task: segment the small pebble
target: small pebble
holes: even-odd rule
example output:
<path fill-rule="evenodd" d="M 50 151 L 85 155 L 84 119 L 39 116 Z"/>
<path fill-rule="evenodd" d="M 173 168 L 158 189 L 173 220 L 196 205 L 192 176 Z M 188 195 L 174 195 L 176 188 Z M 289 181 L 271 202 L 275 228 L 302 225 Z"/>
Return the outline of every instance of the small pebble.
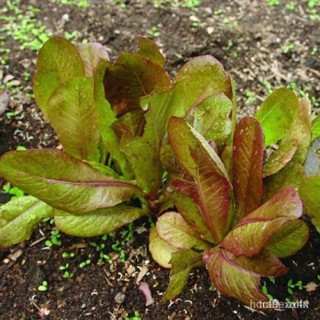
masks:
<path fill-rule="evenodd" d="M 114 299 L 116 303 L 121 304 L 123 303 L 126 297 L 125 294 L 124 294 L 120 292 L 118 293 L 117 293 Z"/>

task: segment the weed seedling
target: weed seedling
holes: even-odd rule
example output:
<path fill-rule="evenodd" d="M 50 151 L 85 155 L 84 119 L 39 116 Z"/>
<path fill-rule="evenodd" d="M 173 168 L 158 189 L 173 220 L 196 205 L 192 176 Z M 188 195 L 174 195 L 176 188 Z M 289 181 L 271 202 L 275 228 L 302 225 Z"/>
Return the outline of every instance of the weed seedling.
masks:
<path fill-rule="evenodd" d="M 81 268 L 84 268 L 90 265 L 91 264 L 91 260 L 89 259 L 88 259 L 84 261 L 79 264 L 80 269 Z"/>
<path fill-rule="evenodd" d="M 287 290 L 289 294 L 293 294 L 293 289 L 298 288 L 300 290 L 302 290 L 303 285 L 301 280 L 300 280 L 295 283 L 294 284 L 292 279 L 289 279 L 288 283 L 287 284 Z"/>
<path fill-rule="evenodd" d="M 262 292 L 270 299 L 268 300 L 273 300 L 273 296 L 268 292 L 268 289 L 265 281 L 264 284 L 261 289 L 262 289 Z"/>
<path fill-rule="evenodd" d="M 60 234 L 59 230 L 52 230 L 51 232 L 51 236 L 49 241 L 48 239 L 45 243 L 46 246 L 48 247 L 52 247 L 53 245 L 57 246 L 61 246 L 62 244 L 61 240 L 60 239 Z"/>
<path fill-rule="evenodd" d="M 62 255 L 63 258 L 66 259 L 70 259 L 75 257 L 75 253 L 71 252 L 69 253 L 67 252 L 63 252 Z"/>
<path fill-rule="evenodd" d="M 160 33 L 157 27 L 158 26 L 153 26 L 148 32 L 149 35 L 155 38 L 155 37 L 159 37 L 160 35 Z"/>
<path fill-rule="evenodd" d="M 267 0 L 268 5 L 271 6 L 278 6 L 280 4 L 279 0 Z"/>
<path fill-rule="evenodd" d="M 59 270 L 63 271 L 68 269 L 69 267 L 69 263 L 67 263 L 65 264 L 60 266 L 59 269 Z"/>
<path fill-rule="evenodd" d="M 135 316 L 131 317 L 126 316 L 125 320 L 140 320 L 142 319 L 140 314 L 137 310 L 136 312 L 135 310 L 134 315 Z"/>
<path fill-rule="evenodd" d="M 48 289 L 48 283 L 47 281 L 43 281 L 41 285 L 38 286 L 38 291 L 42 292 L 46 292 Z"/>
<path fill-rule="evenodd" d="M 68 272 L 70 271 L 65 271 L 63 275 L 64 280 L 65 279 L 69 279 L 73 277 L 73 273 Z"/>
<path fill-rule="evenodd" d="M 3 189 L 3 192 L 7 193 L 13 196 L 12 198 L 22 197 L 24 195 L 24 191 L 16 187 L 11 187 L 11 185 L 9 184 L 5 184 L 2 189 Z"/>

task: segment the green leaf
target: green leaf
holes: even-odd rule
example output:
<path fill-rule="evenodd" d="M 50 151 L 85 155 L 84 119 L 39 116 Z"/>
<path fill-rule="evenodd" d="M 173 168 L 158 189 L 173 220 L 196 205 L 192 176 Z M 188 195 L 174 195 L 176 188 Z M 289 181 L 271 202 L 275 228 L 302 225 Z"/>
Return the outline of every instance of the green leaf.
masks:
<path fill-rule="evenodd" d="M 284 258 L 293 255 L 299 251 L 305 245 L 308 240 L 309 235 L 309 231 L 308 227 L 304 221 L 300 220 L 292 220 L 294 221 L 289 221 L 282 226 L 280 230 L 273 234 L 270 239 L 266 244 L 266 248 L 270 251 L 276 256 L 280 258 Z"/>
<path fill-rule="evenodd" d="M 47 104 L 51 95 L 55 89 L 76 77 L 80 77 L 85 75 L 84 66 L 81 58 L 76 48 L 67 40 L 61 37 L 53 37 L 47 41 L 40 50 L 38 55 L 37 66 L 33 81 L 33 89 L 35 96 L 36 102 L 45 116 L 47 117 Z"/>
<path fill-rule="evenodd" d="M 300 164 L 303 164 L 310 146 L 311 140 L 312 130 L 311 125 L 312 127 L 311 118 L 311 104 L 308 97 L 303 97 L 299 102 L 299 114 L 297 118 L 293 124 L 291 129 L 288 135 L 290 137 L 285 140 L 296 138 L 299 144 L 296 152 L 293 158 L 293 161 Z"/>
<path fill-rule="evenodd" d="M 268 201 L 254 211 L 243 218 L 226 237 L 221 244 L 222 247 L 230 251 L 237 256 L 242 255 L 246 257 L 251 257 L 261 252 L 272 235 L 280 229 L 287 221 L 298 219 L 302 213 L 302 204 L 300 199 L 296 190 L 290 187 L 287 187 L 276 194 Z"/>
<path fill-rule="evenodd" d="M 264 166 L 263 171 L 264 177 L 275 173 L 282 169 L 285 165 L 291 161 L 291 160 L 297 163 L 302 164 L 304 163 L 310 143 L 311 139 L 311 122 L 310 111 L 311 107 L 308 98 L 302 98 L 299 103 L 299 108 L 297 117 L 293 121 L 291 127 L 283 138 L 279 147 L 269 158 Z"/>
<path fill-rule="evenodd" d="M 320 175 L 318 176 L 313 176 L 305 178 L 305 179 L 300 186 L 299 191 L 299 193 L 303 202 L 304 206 L 304 210 L 311 218 L 312 216 L 312 221 L 318 229 L 319 227 L 320 229 L 320 200 L 319 202 L 320 196 Z"/>
<path fill-rule="evenodd" d="M 265 135 L 265 146 L 268 146 L 272 144 L 276 143 L 280 140 L 286 135 L 292 124 L 298 115 L 299 109 L 299 101 L 295 94 L 291 90 L 284 88 L 279 88 L 270 94 L 261 106 L 256 115 L 256 117 L 262 125 L 263 131 Z"/>
<path fill-rule="evenodd" d="M 85 71 L 85 75 L 91 78 L 94 74 L 99 61 L 101 59 L 109 60 L 109 56 L 106 47 L 105 47 L 99 43 L 95 42 L 84 44 L 83 44 L 78 47 L 78 51 L 80 55 L 84 65 Z"/>
<path fill-rule="evenodd" d="M 174 204 L 178 211 L 186 222 L 198 233 L 201 238 L 209 242 L 213 242 L 212 236 L 209 229 L 208 229 L 203 220 L 199 209 L 196 203 L 192 199 L 192 198 L 178 191 L 173 191 L 175 192 L 170 193 L 170 198 L 174 200 Z"/>
<path fill-rule="evenodd" d="M 194 129 L 200 133 L 206 140 L 212 140 L 219 146 L 224 144 L 231 132 L 231 121 L 230 116 L 232 109 L 232 101 L 227 97 L 223 94 L 215 94 L 217 95 L 212 95 L 202 100 L 192 114 L 193 121 L 192 122 Z"/>
<path fill-rule="evenodd" d="M 225 169 L 220 159 L 207 142 L 182 119 L 174 117 L 172 117 L 169 123 L 168 129 L 169 141 L 179 164 L 193 179 L 194 183 L 189 183 L 178 179 L 174 182 L 174 186 L 181 192 L 193 198 L 199 207 L 202 217 L 212 234 L 215 244 L 222 241 L 227 231 L 228 218 L 230 201 L 229 194 L 232 188 Z"/>
<path fill-rule="evenodd" d="M 171 260 L 172 268 L 170 274 L 170 282 L 168 287 L 162 299 L 163 302 L 170 300 L 174 298 L 182 292 L 187 282 L 190 273 L 192 268 L 203 265 L 202 259 L 202 255 L 198 253 L 191 250 L 183 250 L 185 251 L 177 252 L 173 253 Z"/>
<path fill-rule="evenodd" d="M 100 157 L 100 153 L 98 148 L 99 144 L 99 131 L 97 121 L 98 116 L 93 95 L 93 82 L 91 78 L 82 77 L 73 79 L 64 85 L 62 85 L 55 90 L 51 96 L 47 104 L 47 115 L 49 120 L 65 150 L 76 158 L 91 161 L 99 161 Z"/>
<path fill-rule="evenodd" d="M 263 177 L 266 177 L 274 174 L 278 172 L 286 166 L 292 159 L 298 148 L 298 140 L 296 139 L 291 139 L 291 140 L 281 143 L 278 149 L 272 153 L 266 162 L 263 167 Z"/>
<path fill-rule="evenodd" d="M 154 91 L 161 92 L 168 90 L 171 84 L 168 76 L 162 67 L 148 59 L 144 58 L 138 54 L 128 53 L 123 53 L 117 58 L 115 65 L 110 62 L 105 62 L 107 67 L 104 78 L 105 96 L 110 103 L 114 112 L 118 115 L 121 115 L 131 110 L 140 108 L 140 98 L 141 98 L 150 94 Z"/>
<path fill-rule="evenodd" d="M 159 217 L 156 226 L 157 232 L 161 239 L 162 239 L 178 249 L 189 249 L 193 248 L 202 249 L 206 248 L 210 245 L 202 239 L 201 239 L 199 235 L 192 227 L 188 225 L 179 213 L 175 212 L 167 212 Z"/>
<path fill-rule="evenodd" d="M 217 289 L 219 291 L 223 294 L 237 299 L 248 305 L 253 302 L 265 302 L 269 301 L 268 297 L 259 290 L 260 275 L 243 267 L 243 260 L 240 265 L 236 258 L 229 254 L 226 251 L 219 248 L 215 248 L 206 251 L 204 255 L 204 260 L 212 282 Z M 267 267 L 270 267 L 270 263 L 266 264 L 264 260 L 258 258 L 255 263 L 257 269 L 257 265 L 259 262 L 259 269 L 267 270 Z"/>
<path fill-rule="evenodd" d="M 139 40 L 139 45 L 137 53 L 138 54 L 143 57 L 149 59 L 153 62 L 157 64 L 161 67 L 163 68 L 164 67 L 164 63 L 165 61 L 163 56 L 156 45 L 153 41 L 147 38 L 141 37 Z"/>
<path fill-rule="evenodd" d="M 229 74 L 225 72 L 222 65 L 214 58 L 211 56 L 207 55 L 194 58 L 184 65 L 175 77 L 175 82 L 181 82 L 184 86 L 184 110 L 189 111 L 190 115 L 195 107 L 196 108 L 198 103 L 211 95 L 216 94 L 224 93 L 228 98 L 232 98 L 231 80 Z"/>
<path fill-rule="evenodd" d="M 52 208 L 43 202 L 31 196 L 22 196 L 14 199 L 4 205 L 0 206 L 0 219 L 1 223 L 0 228 L 0 247 L 8 247 L 21 242 L 30 238 L 33 228 L 45 218 L 53 216 L 53 212 Z"/>
<path fill-rule="evenodd" d="M 118 229 L 123 226 L 134 221 L 147 214 L 147 210 L 123 205 L 119 205 L 114 207 L 101 209 L 88 213 L 85 215 L 75 215 L 59 210 L 54 210 L 55 220 L 55 224 L 60 231 L 73 236 L 84 237 L 93 237 L 105 234 Z"/>
<path fill-rule="evenodd" d="M 233 181 L 236 210 L 236 221 L 239 221 L 242 217 L 256 209 L 261 203 L 263 189 L 262 182 L 263 144 L 263 133 L 260 125 L 258 121 L 251 117 L 245 117 L 238 124 L 234 135 L 233 148 Z"/>
<path fill-rule="evenodd" d="M 157 232 L 156 227 L 154 227 L 150 229 L 149 241 L 149 250 L 152 256 L 153 260 L 154 260 L 161 266 L 165 268 L 171 268 L 171 266 L 170 261 L 173 253 L 178 251 L 179 249 L 172 245 L 167 242 L 160 237 Z"/>
<path fill-rule="evenodd" d="M 133 177 L 131 168 L 124 154 L 120 151 L 119 142 L 117 137 L 114 131 L 111 126 L 117 119 L 112 110 L 111 106 L 105 97 L 105 93 L 104 88 L 103 81 L 107 66 L 108 66 L 108 62 L 104 60 L 100 60 L 95 70 L 94 77 L 94 94 L 95 104 L 97 109 L 98 115 L 98 125 L 104 148 L 105 152 L 109 152 L 120 168 L 121 173 L 127 178 L 129 179 Z"/>
<path fill-rule="evenodd" d="M 304 164 L 304 169 L 306 176 L 320 176 L 320 137 L 319 137 L 314 140 L 313 141 L 309 150 L 307 154 L 306 160 Z"/>
<path fill-rule="evenodd" d="M 50 149 L 47 150 L 11 151 L 0 158 L 0 174 L 9 182 L 54 207 L 77 214 L 89 212 L 101 208 L 111 207 L 124 201 L 128 200 L 141 192 L 139 188 L 132 183 L 107 177 L 91 167 L 90 165 L 80 160 L 75 159 L 66 153 Z"/>
<path fill-rule="evenodd" d="M 282 169 L 275 174 L 267 177 L 264 180 L 264 200 L 268 200 L 276 193 L 285 187 L 291 186 L 298 189 L 301 182 L 305 176 L 303 167 L 299 164 L 291 162 Z"/>
<path fill-rule="evenodd" d="M 320 115 L 318 115 L 312 122 L 312 141 L 318 137 L 320 137 Z"/>
<path fill-rule="evenodd" d="M 142 136 L 137 136 L 132 138 L 124 136 L 120 143 L 121 149 L 126 155 L 130 162 L 135 174 L 138 185 L 149 195 L 150 199 L 156 199 L 161 182 L 161 170 L 160 153 L 162 141 L 166 132 L 168 120 L 173 115 L 180 115 L 182 114 L 180 98 L 181 93 L 179 84 L 178 84 L 169 90 L 163 93 L 154 93 L 148 100 L 148 111 L 145 116 L 146 122 Z"/>

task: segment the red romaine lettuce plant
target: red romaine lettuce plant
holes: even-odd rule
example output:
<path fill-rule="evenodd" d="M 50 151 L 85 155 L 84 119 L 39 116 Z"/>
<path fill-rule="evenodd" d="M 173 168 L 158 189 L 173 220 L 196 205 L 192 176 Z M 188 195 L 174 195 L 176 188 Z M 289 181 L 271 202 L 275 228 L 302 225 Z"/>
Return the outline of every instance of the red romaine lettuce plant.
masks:
<path fill-rule="evenodd" d="M 193 267 L 205 265 L 216 288 L 223 293 L 236 298 L 247 304 L 251 301 L 264 301 L 268 299 L 259 289 L 259 277 L 264 276 L 280 276 L 287 270 L 278 258 L 290 256 L 303 247 L 308 237 L 308 226 L 299 218 L 302 213 L 302 203 L 295 188 L 299 188 L 304 203 L 315 224 L 319 223 L 319 158 L 314 156 L 319 145 L 319 121 L 317 117 L 311 125 L 310 107 L 307 99 L 300 100 L 289 90 L 281 88 L 272 93 L 261 106 L 256 118 L 246 117 L 236 125 L 236 98 L 233 82 L 220 63 L 210 56 L 195 57 L 186 63 L 172 81 L 164 70 L 164 58 L 151 40 L 141 38 L 137 52 L 120 54 L 115 62 L 111 62 L 104 47 L 94 42 L 77 48 L 64 38 L 54 37 L 47 42 L 40 51 L 34 81 L 34 91 L 37 103 L 59 138 L 64 151 L 44 150 L 11 151 L 0 158 L 0 175 L 12 184 L 22 189 L 30 195 L 18 198 L 0 207 L 0 247 L 9 246 L 29 238 L 34 226 L 44 218 L 53 216 L 58 229 L 71 235 L 91 237 L 107 233 L 148 214 L 157 218 L 156 227 L 151 229 L 149 247 L 154 259 L 163 267 L 172 267 L 170 283 L 164 299 L 171 299 L 181 292 Z M 265 148 L 275 145 L 279 147 L 265 160 Z M 314 141 L 310 149 L 311 136 Z M 312 186 L 312 192 L 306 192 Z"/>
<path fill-rule="evenodd" d="M 77 236 L 97 236 L 114 230 L 147 214 L 158 216 L 167 207 L 165 171 L 160 159 L 160 154 L 170 117 L 193 114 L 192 107 L 197 103 L 203 106 L 199 111 L 213 114 L 212 119 L 207 123 L 209 136 L 223 144 L 231 132 L 232 94 L 231 78 L 213 57 L 205 56 L 191 59 L 178 73 L 172 81 L 164 69 L 164 58 L 151 39 L 140 38 L 138 52 L 130 53 L 121 53 L 114 63 L 109 60 L 106 48 L 97 43 L 86 44 L 77 48 L 64 38 L 54 37 L 44 44 L 39 53 L 36 72 L 33 79 L 35 99 L 43 114 L 55 131 L 64 151 L 52 149 L 43 150 L 11 151 L 0 158 L 0 175 L 12 184 L 22 189 L 29 195 L 0 206 L 0 247 L 9 246 L 29 238 L 32 228 L 45 217 L 54 216 L 56 226 L 63 232 Z M 200 113 L 192 118 L 199 123 L 201 119 Z M 221 100 L 224 109 L 217 109 Z"/>
<path fill-rule="evenodd" d="M 290 256 L 302 248 L 308 239 L 308 227 L 303 221 L 298 219 L 302 214 L 302 203 L 296 190 L 291 187 L 284 188 L 272 196 L 269 200 L 262 204 L 263 190 L 263 165 L 264 143 L 263 133 L 260 123 L 252 117 L 247 117 L 241 120 L 235 130 L 232 153 L 227 156 L 232 159 L 228 174 L 226 168 L 216 152 L 204 138 L 181 118 L 171 117 L 168 128 L 168 139 L 174 155 L 174 168 L 167 168 L 173 172 L 170 182 L 170 195 L 174 202 L 178 212 L 167 212 L 160 217 L 150 235 L 150 250 L 155 260 L 164 267 L 172 267 L 169 286 L 164 296 L 164 300 L 171 299 L 181 292 L 186 282 L 192 267 L 204 264 L 208 269 L 212 282 L 220 292 L 238 299 L 247 305 L 251 302 L 268 301 L 268 297 L 259 291 L 259 278 L 283 275 L 287 270 L 278 258 Z"/>

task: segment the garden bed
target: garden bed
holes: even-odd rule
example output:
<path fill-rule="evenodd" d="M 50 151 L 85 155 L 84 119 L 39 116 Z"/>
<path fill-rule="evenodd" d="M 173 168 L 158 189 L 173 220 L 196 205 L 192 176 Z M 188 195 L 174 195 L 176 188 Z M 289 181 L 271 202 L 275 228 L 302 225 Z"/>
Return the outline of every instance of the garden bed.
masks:
<path fill-rule="evenodd" d="M 58 1 L 29 1 L 17 1 L 15 6 L 9 7 L 5 17 L 12 17 L 12 21 L 4 21 L 5 27 L 1 35 L 1 49 L 9 48 L 8 58 L 3 50 L 0 80 L 7 87 L 12 97 L 8 111 L 2 116 L 0 130 L 1 153 L 22 146 L 28 148 L 60 147 L 52 129 L 45 122 L 32 97 L 31 78 L 35 68 L 36 50 L 40 43 L 33 43 L 28 35 L 33 28 L 38 30 L 37 39 L 44 39 L 48 33 L 66 35 L 76 43 L 80 43 L 84 40 L 101 42 L 108 47 L 112 58 L 122 51 L 133 49 L 137 43 L 137 36 L 142 35 L 152 37 L 166 56 L 166 68 L 172 75 L 191 57 L 207 54 L 215 56 L 231 74 L 236 82 L 239 99 L 240 115 L 252 114 L 272 88 L 283 86 L 291 87 L 301 96 L 308 94 L 313 104 L 313 112 L 318 113 L 320 109 L 320 61 L 319 6 L 311 7 L 309 1 L 280 1 L 280 5 L 272 5 L 277 1 L 213 1 L 201 1 L 200 7 L 188 8 L 182 6 L 174 7 L 168 3 L 158 8 L 159 2 L 143 1 L 94 1 L 87 7 L 80 8 L 72 4 L 64 5 Z M 53 233 L 50 221 L 44 222 L 35 230 L 31 239 L 22 244 L 0 252 L 0 313 L 6 319 L 126 319 L 192 319 L 290 319 L 318 319 L 320 315 L 320 260 L 320 237 L 310 222 L 310 241 L 300 253 L 284 262 L 291 269 L 287 275 L 272 282 L 268 279 L 262 280 L 269 294 L 283 303 L 287 299 L 306 302 L 309 308 L 290 308 L 272 312 L 267 316 L 249 309 L 236 301 L 222 296 L 211 287 L 206 269 L 194 269 L 182 296 L 168 303 L 159 303 L 168 283 L 169 271 L 159 267 L 153 262 L 146 246 L 150 221 L 144 218 L 132 225 L 132 229 L 127 227 L 105 238 L 81 239 Z M 146 308 L 144 295 L 138 290 L 137 277 L 143 276 L 142 280 L 149 284 L 155 302 Z M 19 17 L 18 9 L 23 12 L 23 17 Z M 66 257 L 71 251 L 75 257 Z M 31 27 L 20 30 L 25 24 Z M 26 23 L 18 19 L 30 19 Z M 109 254 L 107 259 L 100 253 Z"/>

